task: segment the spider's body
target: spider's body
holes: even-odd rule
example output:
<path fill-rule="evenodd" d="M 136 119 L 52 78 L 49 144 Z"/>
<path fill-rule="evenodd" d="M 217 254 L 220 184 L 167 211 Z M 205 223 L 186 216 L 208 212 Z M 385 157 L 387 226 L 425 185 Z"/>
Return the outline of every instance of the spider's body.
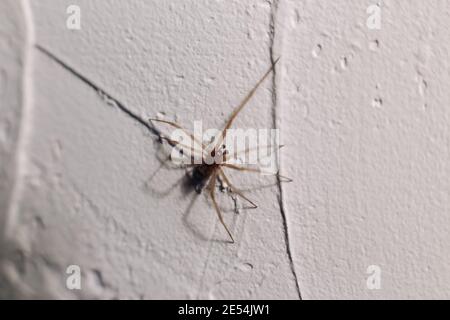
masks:
<path fill-rule="evenodd" d="M 206 158 L 202 158 L 202 163 L 194 166 L 190 176 L 191 180 L 196 192 L 200 194 L 204 188 L 215 172 L 217 172 L 220 167 L 225 161 L 228 153 L 224 146 L 217 151 L 214 149 L 210 152 L 210 158 L 208 153 Z"/>
<path fill-rule="evenodd" d="M 198 194 L 200 194 L 206 185 L 208 181 L 211 177 L 213 173 L 217 170 L 217 164 L 210 164 L 212 165 L 205 164 L 202 164 L 195 166 L 192 171 L 190 178 L 195 190 Z"/>
<path fill-rule="evenodd" d="M 230 181 L 225 174 L 225 168 L 234 170 L 269 174 L 281 177 L 278 173 L 270 173 L 264 172 L 260 169 L 251 168 L 235 165 L 229 161 L 236 160 L 237 154 L 230 155 L 226 149 L 224 142 L 228 130 L 236 117 L 254 94 L 263 81 L 268 77 L 278 61 L 278 58 L 271 67 L 235 109 L 231 115 L 217 140 L 213 142 L 211 146 L 206 146 L 193 135 L 189 133 L 179 125 L 173 122 L 156 119 L 149 119 L 152 121 L 163 123 L 175 128 L 179 129 L 188 134 L 192 140 L 196 145 L 196 149 L 162 136 L 160 138 L 167 141 L 171 145 L 182 153 L 191 151 L 191 161 L 195 155 L 201 155 L 201 164 L 189 164 L 185 166 L 192 169 L 190 173 L 190 182 L 196 192 L 200 194 L 206 188 L 211 199 L 219 219 L 227 232 L 232 242 L 234 242 L 232 235 L 225 223 L 215 197 L 216 187 L 216 182 L 218 179 L 221 183 L 225 183 L 229 190 L 251 204 L 253 209 L 258 207 L 240 191 L 232 185 Z M 251 149 L 247 149 L 243 151 L 246 153 Z M 199 151 L 198 147 L 202 148 Z"/>

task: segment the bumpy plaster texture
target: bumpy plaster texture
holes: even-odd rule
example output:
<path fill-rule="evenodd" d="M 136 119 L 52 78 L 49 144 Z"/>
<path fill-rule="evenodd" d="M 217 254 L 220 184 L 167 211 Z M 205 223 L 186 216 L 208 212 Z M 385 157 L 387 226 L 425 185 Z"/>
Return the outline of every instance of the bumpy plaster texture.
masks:
<path fill-rule="evenodd" d="M 450 19 L 450 4 L 446 1 L 381 1 L 381 28 L 373 31 L 366 26 L 370 1 L 173 1 L 49 1 L 5 1 L 0 4 L 0 106 L 1 216 L 0 297 L 101 298 L 243 298 L 304 299 L 327 298 L 450 298 L 449 205 L 449 96 L 445 87 L 450 81 L 448 30 Z M 154 130 L 144 120 L 161 112 L 191 129 L 193 121 L 201 119 L 206 127 L 218 127 L 278 55 L 282 58 L 272 78 L 267 80 L 236 123 L 239 128 L 279 128 L 285 145 L 278 166 L 295 182 L 253 189 L 250 196 L 260 205 L 256 211 L 226 212 L 226 219 L 237 241 L 230 246 L 208 200 L 183 188 L 183 171 L 160 169 L 159 146 Z M 81 8 L 81 30 L 68 30 L 66 7 L 74 4 Z M 68 290 L 66 269 L 70 265 L 80 266 L 82 290 Z M 381 289 L 368 290 L 366 269 L 372 264 L 381 267 Z M 258 185 L 261 177 L 232 176 L 238 185 Z M 221 193 L 221 205 L 231 207 L 233 200 Z"/>

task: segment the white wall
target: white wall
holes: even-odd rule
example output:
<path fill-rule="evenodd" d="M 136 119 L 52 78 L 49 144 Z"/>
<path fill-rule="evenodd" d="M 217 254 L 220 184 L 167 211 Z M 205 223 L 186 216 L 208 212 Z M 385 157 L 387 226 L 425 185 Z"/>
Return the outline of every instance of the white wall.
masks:
<path fill-rule="evenodd" d="M 450 3 L 445 0 L 381 1 L 381 30 L 372 30 L 367 27 L 369 1 L 206 1 L 6 0 L 0 3 L 0 162 L 0 220 L 1 224 L 0 297 L 100 298 L 246 298 L 295 299 L 450 298 L 449 99 L 447 87 L 450 80 L 448 30 L 450 22 Z M 159 169 L 157 138 L 142 121 L 161 112 L 190 128 L 194 120 L 203 120 L 205 127 L 221 127 L 228 115 L 278 55 L 282 57 L 273 78 L 267 80 L 234 125 L 241 128 L 280 128 L 283 145 L 280 168 L 294 183 L 256 189 L 247 194 L 260 206 L 257 210 L 224 213 L 237 242 L 231 246 L 208 200 L 183 188 L 183 171 Z M 82 273 L 82 290 L 69 290 L 66 286 L 66 267 L 78 264 Z M 68 30 L 66 8 L 73 3 L 81 8 L 81 30 Z M 373 264 L 381 268 L 381 289 L 368 290 L 366 269 Z M 237 185 L 264 184 L 261 176 L 232 175 Z M 221 204 L 230 209 L 233 200 L 220 193 Z"/>

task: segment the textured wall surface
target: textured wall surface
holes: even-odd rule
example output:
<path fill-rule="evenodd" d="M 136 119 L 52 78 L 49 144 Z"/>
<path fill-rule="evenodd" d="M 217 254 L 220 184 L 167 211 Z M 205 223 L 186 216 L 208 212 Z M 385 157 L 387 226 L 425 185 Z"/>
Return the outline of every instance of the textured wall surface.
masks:
<path fill-rule="evenodd" d="M 445 0 L 379 1 L 380 24 L 375 28 L 368 21 L 373 15 L 373 1 L 285 0 L 261 1 L 177 0 L 172 1 L 6 0 L 0 1 L 0 297 L 98 298 L 315 299 L 450 298 L 450 169 L 449 161 L 450 79 L 449 52 L 450 2 Z M 266 178 L 248 173 L 231 175 L 237 185 L 251 186 L 248 196 L 259 205 L 258 209 L 233 211 L 233 200 L 225 192 L 218 195 L 237 243 L 231 245 L 207 198 L 183 187 L 184 170 L 160 168 L 160 143 L 146 119 L 161 113 L 191 129 L 194 120 L 202 120 L 206 128 L 220 128 L 229 114 L 278 56 L 282 57 L 273 75 L 266 81 L 234 124 L 240 128 L 279 128 L 283 145 L 279 167 L 294 182 L 261 187 Z M 67 288 L 67 267 L 73 265 L 81 267 L 81 290 Z M 81 9 L 81 30 L 71 30 L 67 26 L 69 4 Z M 375 275 L 380 287 L 369 286 Z M 370 265 L 378 272 L 366 273 Z"/>

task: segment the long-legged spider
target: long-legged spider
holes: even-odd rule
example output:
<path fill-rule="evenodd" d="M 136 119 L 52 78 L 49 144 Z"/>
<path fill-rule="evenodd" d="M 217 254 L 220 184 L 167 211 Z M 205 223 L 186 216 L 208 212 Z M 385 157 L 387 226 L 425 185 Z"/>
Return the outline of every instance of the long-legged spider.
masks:
<path fill-rule="evenodd" d="M 223 216 L 216 199 L 215 190 L 217 181 L 226 184 L 231 192 L 240 197 L 251 205 L 251 208 L 257 208 L 256 204 L 248 198 L 230 182 L 229 178 L 225 175 L 224 168 L 244 172 L 262 173 L 268 175 L 273 175 L 286 180 L 284 181 L 292 181 L 276 173 L 266 172 L 259 168 L 251 168 L 230 163 L 229 153 L 224 143 L 227 133 L 237 116 L 252 97 L 260 86 L 273 70 L 279 59 L 279 57 L 264 75 L 249 92 L 237 107 L 235 108 L 222 131 L 220 135 L 215 137 L 213 141 L 208 145 L 206 145 L 192 134 L 190 133 L 181 126 L 174 122 L 158 119 L 148 119 L 151 121 L 162 123 L 182 131 L 184 134 L 188 135 L 194 144 L 201 148 L 201 150 L 194 148 L 193 145 L 189 146 L 176 141 L 161 135 L 160 138 L 166 141 L 175 148 L 179 148 L 181 153 L 187 150 L 191 151 L 191 160 L 195 159 L 193 154 L 201 155 L 201 163 L 195 163 L 185 164 L 185 168 L 189 167 L 193 169 L 189 175 L 197 193 L 201 193 L 204 188 L 207 190 L 219 219 L 221 223 L 231 239 L 231 243 L 234 243 L 234 239 L 223 218 Z M 222 159 L 211 163 L 209 156 L 215 159 L 220 158 Z M 242 152 L 247 153 L 251 151 L 251 148 L 247 148 Z"/>

